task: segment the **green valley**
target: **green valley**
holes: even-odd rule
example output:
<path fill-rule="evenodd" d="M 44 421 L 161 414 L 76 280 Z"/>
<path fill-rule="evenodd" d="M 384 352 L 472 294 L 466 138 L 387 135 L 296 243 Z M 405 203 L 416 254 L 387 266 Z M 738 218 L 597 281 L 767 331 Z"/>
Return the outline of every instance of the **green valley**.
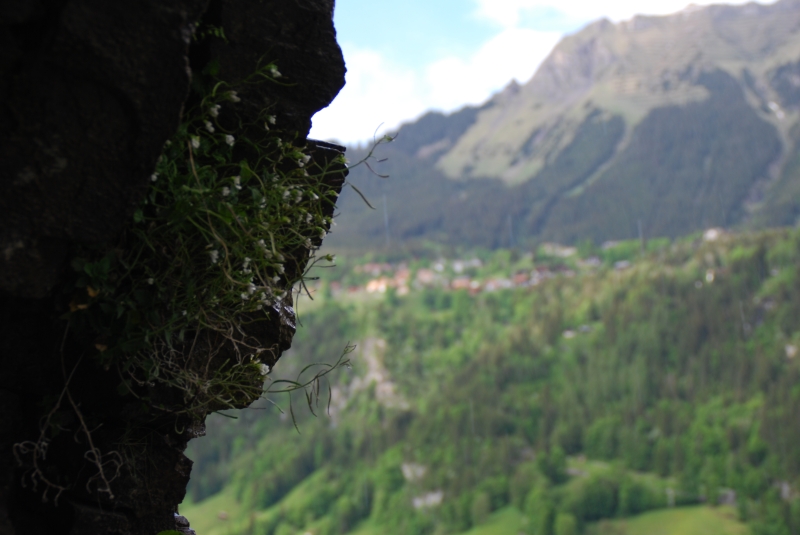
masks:
<path fill-rule="evenodd" d="M 455 256 L 428 255 L 339 258 L 339 268 L 319 270 L 310 294 L 298 302 L 301 325 L 291 351 L 270 376 L 275 388 L 279 377 L 294 379 L 308 363 L 334 363 L 351 343 L 350 362 L 304 392 L 270 396 L 259 405 L 233 415 L 208 418 L 209 436 L 192 442 L 187 454 L 196 462 L 188 496 L 181 508 L 202 535 L 465 534 L 595 535 L 788 534 L 800 531 L 800 427 L 796 426 L 800 405 L 800 230 L 737 234 L 714 230 L 684 238 L 565 246 L 544 244 L 535 249 L 475 250 Z"/>

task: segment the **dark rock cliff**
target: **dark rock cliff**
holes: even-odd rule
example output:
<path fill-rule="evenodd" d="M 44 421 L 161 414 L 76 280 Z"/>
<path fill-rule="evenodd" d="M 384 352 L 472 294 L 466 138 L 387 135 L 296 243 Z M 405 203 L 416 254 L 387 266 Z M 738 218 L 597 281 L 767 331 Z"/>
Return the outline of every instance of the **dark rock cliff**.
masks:
<path fill-rule="evenodd" d="M 190 475 L 191 461 L 182 454 L 188 440 L 200 432 L 202 421 L 189 422 L 184 428 L 155 425 L 126 451 L 117 452 L 123 421 L 134 401 L 116 393 L 117 378 L 83 358 L 82 349 L 70 340 L 57 292 L 74 244 L 110 245 L 122 230 L 145 191 L 163 145 L 179 125 L 194 71 L 216 59 L 224 79 L 238 79 L 254 71 L 262 59 L 276 62 L 292 85 L 242 92 L 242 110 L 271 107 L 284 129 L 301 140 L 307 136 L 312 115 L 331 101 L 344 83 L 344 64 L 332 24 L 333 0 L 138 0 L 126 3 L 97 0 L 10 0 L 0 6 L 0 324 L 0 535 L 77 534 L 151 534 L 170 529 L 189 530 L 174 514 Z M 67 380 L 73 404 L 81 409 L 57 415 L 65 432 L 38 446 L 46 448 L 46 466 L 31 466 L 24 450 L 13 445 L 38 440 L 43 414 L 64 395 Z M 289 299 L 258 332 L 283 350 L 289 346 L 295 328 Z M 123 466 L 107 492 L 100 492 L 89 451 L 116 452 L 101 459 L 110 469 Z M 192 35 L 199 23 L 222 27 L 227 39 L 195 44 Z M 93 432 L 91 449 L 75 420 L 80 413 L 92 415 L 103 424 Z M 312 143 L 314 160 L 329 160 L 339 148 Z M 331 175 L 329 186 L 338 191 L 344 178 L 343 173 Z"/>

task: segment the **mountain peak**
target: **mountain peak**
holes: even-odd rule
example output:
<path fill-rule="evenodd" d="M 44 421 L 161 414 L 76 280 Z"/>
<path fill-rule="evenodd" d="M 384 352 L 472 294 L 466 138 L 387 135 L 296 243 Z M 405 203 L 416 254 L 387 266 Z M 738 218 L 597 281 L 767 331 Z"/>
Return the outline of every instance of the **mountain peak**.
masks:
<path fill-rule="evenodd" d="M 528 83 L 521 85 L 513 81 L 481 107 L 468 107 L 452 114 L 431 113 L 404 127 L 391 149 L 399 154 L 392 170 L 387 170 L 402 186 L 389 197 L 395 229 L 407 228 L 406 236 L 442 237 L 453 242 L 466 235 L 469 242 L 489 247 L 526 237 L 567 243 L 589 237 L 600 241 L 637 236 L 639 225 L 647 236 L 675 236 L 709 227 L 790 225 L 800 217 L 800 76 L 800 0 L 783 0 L 771 5 L 690 7 L 670 16 L 640 16 L 618 24 L 602 19 L 563 39 Z M 379 220 L 373 234 L 385 238 L 384 220 Z M 414 215 L 404 222 L 402 213 L 414 204 Z M 480 214 L 480 229 L 475 229 L 475 214 Z"/>
<path fill-rule="evenodd" d="M 507 99 L 515 97 L 520 91 L 522 86 L 518 83 L 516 79 L 512 79 L 502 90 L 495 95 L 492 100 L 501 99 Z"/>
<path fill-rule="evenodd" d="M 621 115 L 628 128 L 636 127 L 652 110 L 667 106 L 680 106 L 703 101 L 709 97 L 709 89 L 697 79 L 702 73 L 720 70 L 739 80 L 747 70 L 760 86 L 769 87 L 769 73 L 779 66 L 800 58 L 800 0 L 782 0 L 773 4 L 690 6 L 675 14 L 663 16 L 637 16 L 619 23 L 601 19 L 562 39 L 528 82 L 517 89 L 513 84 L 491 99 L 489 107 L 479 113 L 474 123 L 440 155 L 438 165 L 451 178 L 498 178 L 515 183 L 531 179 L 571 140 L 575 130 L 594 109 Z M 767 90 L 745 90 L 765 108 L 778 97 Z M 771 121 L 775 119 L 774 114 L 766 117 Z M 543 142 L 532 142 L 533 136 Z"/>

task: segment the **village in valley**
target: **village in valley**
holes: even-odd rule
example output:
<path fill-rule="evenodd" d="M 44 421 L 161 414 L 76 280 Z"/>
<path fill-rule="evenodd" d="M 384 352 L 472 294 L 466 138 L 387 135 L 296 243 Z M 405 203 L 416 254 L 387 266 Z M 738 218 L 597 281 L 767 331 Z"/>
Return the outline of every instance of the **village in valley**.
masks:
<path fill-rule="evenodd" d="M 345 287 L 338 281 L 331 281 L 331 292 L 335 295 L 342 292 L 354 293 L 365 292 L 369 294 L 376 293 L 385 293 L 390 290 L 394 290 L 398 296 L 403 296 L 414 290 L 433 287 L 448 290 L 465 290 L 473 294 L 536 285 L 545 280 L 559 275 L 574 276 L 577 272 L 566 264 L 554 266 L 546 265 L 536 266 L 529 270 L 520 270 L 506 276 L 498 275 L 482 277 L 477 274 L 484 266 L 484 262 L 476 257 L 467 260 L 459 259 L 450 261 L 441 259 L 434 262 L 428 267 L 421 267 L 413 271 L 407 263 L 392 264 L 371 262 L 355 267 L 353 272 L 371 277 L 362 285 L 352 285 Z M 589 265 L 600 265 L 600 259 L 593 258 L 589 260 Z"/>
<path fill-rule="evenodd" d="M 407 260 L 395 262 L 365 258 L 337 258 L 335 268 L 316 270 L 307 282 L 308 293 L 313 299 L 322 295 L 337 298 L 347 296 L 378 296 L 389 293 L 401 297 L 415 291 L 433 288 L 448 291 L 465 291 L 473 295 L 484 292 L 534 287 L 549 279 L 595 273 L 603 269 L 623 272 L 632 268 L 640 255 L 670 246 L 671 240 L 664 238 L 644 242 L 639 240 L 609 241 L 599 246 L 590 245 L 568 246 L 555 243 L 543 243 L 534 251 L 499 250 L 489 253 L 476 253 L 453 259 L 446 258 Z M 721 229 L 711 228 L 693 238 L 697 244 L 717 241 L 728 234 Z"/>

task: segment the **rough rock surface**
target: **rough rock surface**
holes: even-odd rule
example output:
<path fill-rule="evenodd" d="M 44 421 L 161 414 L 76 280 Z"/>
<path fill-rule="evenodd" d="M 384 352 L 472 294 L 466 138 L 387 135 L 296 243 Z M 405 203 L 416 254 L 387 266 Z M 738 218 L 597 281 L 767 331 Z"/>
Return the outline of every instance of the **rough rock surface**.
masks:
<path fill-rule="evenodd" d="M 302 139 L 308 134 L 311 116 L 332 100 L 344 83 L 344 65 L 332 22 L 333 0 L 136 0 L 128 3 L 99 0 L 9 0 L 0 7 L 0 293 L 0 535 L 78 534 L 153 534 L 170 529 L 190 532 L 185 518 L 175 516 L 176 505 L 183 499 L 192 464 L 182 453 L 188 440 L 201 434 L 202 421 L 184 430 L 154 428 L 135 445 L 146 454 L 146 462 L 127 463 L 111 486 L 115 497 L 100 492 L 83 459 L 87 439 L 78 433 L 56 438 L 48 453 L 48 477 L 58 484 L 60 477 L 75 476 L 55 505 L 56 489 L 51 489 L 44 504 L 42 481 L 33 492 L 29 471 L 19 467 L 11 450 L 14 444 L 37 439 L 42 409 L 63 392 L 65 370 L 76 369 L 69 388 L 82 411 L 108 418 L 93 437 L 98 451 L 111 452 L 130 402 L 116 393 L 117 377 L 81 359 L 80 349 L 71 344 L 58 305 L 58 289 L 71 243 L 108 244 L 117 236 L 145 190 L 162 146 L 179 124 L 193 69 L 217 58 L 224 79 L 238 79 L 254 71 L 260 61 L 275 61 L 292 85 L 242 94 L 242 107 L 271 107 L 283 126 Z M 291 302 L 262 331 L 283 349 L 289 346 L 293 332 Z M 192 35 L 197 22 L 223 27 L 228 43 L 193 44 Z M 338 149 L 322 144 L 316 146 L 314 158 L 329 158 Z M 71 426 L 74 413 L 64 410 L 64 426 Z M 334 177 L 331 187 L 340 188 L 344 176 Z"/>

